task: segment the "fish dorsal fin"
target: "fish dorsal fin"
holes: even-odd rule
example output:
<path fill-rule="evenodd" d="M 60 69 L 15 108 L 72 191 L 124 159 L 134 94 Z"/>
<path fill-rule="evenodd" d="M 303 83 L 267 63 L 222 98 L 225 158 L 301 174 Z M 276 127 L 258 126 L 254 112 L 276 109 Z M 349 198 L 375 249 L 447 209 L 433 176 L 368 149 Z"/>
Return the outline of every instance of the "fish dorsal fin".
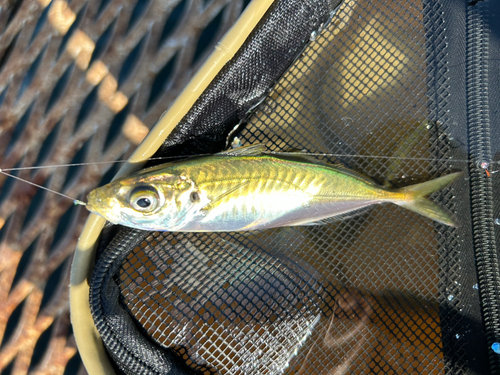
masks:
<path fill-rule="evenodd" d="M 357 179 L 367 184 L 379 186 L 379 184 L 378 184 L 370 178 L 359 172 L 353 170 L 341 164 L 330 164 L 331 169 L 334 169 L 348 175 Z"/>
<path fill-rule="evenodd" d="M 272 156 L 282 159 L 299 162 L 312 164 L 326 167 L 333 170 L 337 171 L 355 178 L 367 184 L 374 185 L 379 185 L 371 179 L 359 172 L 353 170 L 341 164 L 333 164 L 328 162 L 322 161 L 310 156 L 304 151 L 300 151 L 296 152 L 272 152 L 271 155 Z"/>
<path fill-rule="evenodd" d="M 149 167 L 139 170 L 134 173 L 134 175 L 145 175 L 154 174 L 159 171 L 169 166 L 173 165 L 172 161 L 167 163 L 165 163 Z"/>
<path fill-rule="evenodd" d="M 375 182 L 361 173 L 352 170 L 341 164 L 333 164 L 319 160 L 307 154 L 307 151 L 297 150 L 293 150 L 282 152 L 266 152 L 266 146 L 260 143 L 227 150 L 214 155 L 241 156 L 258 156 L 267 155 L 281 159 L 317 165 L 326 167 L 335 170 L 353 177 L 365 183 L 372 185 L 377 185 Z"/>
<path fill-rule="evenodd" d="M 269 155 L 277 158 L 286 160 L 312 164 L 316 165 L 320 165 L 330 167 L 333 165 L 331 163 L 325 162 L 308 155 L 306 151 L 298 150 L 289 150 L 291 151 L 279 152 L 273 152 L 269 153 Z"/>
<path fill-rule="evenodd" d="M 264 152 L 267 147 L 263 144 L 254 144 L 252 145 L 244 146 L 237 148 L 223 151 L 212 155 L 225 156 L 261 156 Z M 181 162 L 190 161 L 202 158 L 207 155 L 192 155 L 194 156 L 185 157 L 182 159 L 171 162 L 169 162 L 150 167 L 145 168 L 134 173 L 137 175 L 143 175 L 153 173 L 164 168 L 168 166 L 172 166 L 176 164 Z"/>
<path fill-rule="evenodd" d="M 264 152 L 266 148 L 267 147 L 263 144 L 252 144 L 254 145 L 243 146 L 238 148 L 232 149 L 217 153 L 216 155 L 239 156 L 261 156 Z"/>

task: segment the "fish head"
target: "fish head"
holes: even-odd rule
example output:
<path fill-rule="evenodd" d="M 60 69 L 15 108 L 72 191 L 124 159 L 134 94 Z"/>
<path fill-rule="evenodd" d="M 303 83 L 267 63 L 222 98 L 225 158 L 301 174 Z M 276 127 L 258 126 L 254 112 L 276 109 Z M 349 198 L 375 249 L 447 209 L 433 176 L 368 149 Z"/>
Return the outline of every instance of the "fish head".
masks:
<path fill-rule="evenodd" d="M 146 177 L 140 176 L 120 179 L 93 190 L 87 196 L 87 206 L 88 210 L 101 216 L 113 223 L 145 230 L 172 231 L 178 229 L 180 225 L 203 205 L 202 195 L 192 180 L 185 176 L 163 174 L 159 176 Z"/>

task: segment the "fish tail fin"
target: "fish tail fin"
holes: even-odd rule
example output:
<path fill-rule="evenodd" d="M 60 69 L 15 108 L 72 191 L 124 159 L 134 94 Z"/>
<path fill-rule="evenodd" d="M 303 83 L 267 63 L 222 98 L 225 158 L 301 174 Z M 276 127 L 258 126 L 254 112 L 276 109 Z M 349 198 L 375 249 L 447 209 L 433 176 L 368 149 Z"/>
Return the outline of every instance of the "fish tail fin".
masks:
<path fill-rule="evenodd" d="M 403 188 L 396 190 L 397 193 L 403 193 L 414 197 L 413 198 L 405 201 L 398 201 L 393 203 L 436 221 L 456 228 L 458 225 L 453 215 L 438 205 L 429 200 L 426 196 L 436 191 L 441 189 L 450 184 L 462 175 L 462 172 L 456 172 L 433 180 Z"/>

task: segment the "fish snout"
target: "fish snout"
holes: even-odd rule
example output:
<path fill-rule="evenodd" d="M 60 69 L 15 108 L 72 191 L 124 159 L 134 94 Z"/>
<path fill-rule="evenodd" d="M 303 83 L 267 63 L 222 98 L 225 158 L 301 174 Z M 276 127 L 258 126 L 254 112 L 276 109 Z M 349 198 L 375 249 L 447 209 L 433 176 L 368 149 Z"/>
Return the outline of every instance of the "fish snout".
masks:
<path fill-rule="evenodd" d="M 97 213 L 100 213 L 100 208 L 104 207 L 105 201 L 105 196 L 104 198 L 105 193 L 102 188 L 97 188 L 93 190 L 87 195 L 87 206 L 86 206 L 89 211 Z"/>

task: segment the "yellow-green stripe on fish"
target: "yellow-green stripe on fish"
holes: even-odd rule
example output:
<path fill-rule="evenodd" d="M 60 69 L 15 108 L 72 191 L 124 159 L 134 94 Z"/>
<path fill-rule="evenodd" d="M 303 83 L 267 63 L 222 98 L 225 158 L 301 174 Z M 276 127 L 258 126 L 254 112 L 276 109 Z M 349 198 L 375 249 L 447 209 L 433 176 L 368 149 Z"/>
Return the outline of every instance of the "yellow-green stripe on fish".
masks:
<path fill-rule="evenodd" d="M 287 226 L 310 225 L 372 205 L 389 202 L 403 207 L 446 225 L 457 226 L 452 215 L 425 197 L 435 191 L 447 186 L 460 176 L 461 172 L 450 174 L 430 181 L 399 189 L 388 189 L 355 172 L 340 166 L 315 161 L 299 153 L 263 154 L 261 145 L 252 145 L 205 157 L 190 158 L 179 162 L 169 163 L 146 169 L 93 190 L 88 196 L 87 208 L 113 223 L 145 230 L 198 232 L 225 231 L 244 231 Z"/>

